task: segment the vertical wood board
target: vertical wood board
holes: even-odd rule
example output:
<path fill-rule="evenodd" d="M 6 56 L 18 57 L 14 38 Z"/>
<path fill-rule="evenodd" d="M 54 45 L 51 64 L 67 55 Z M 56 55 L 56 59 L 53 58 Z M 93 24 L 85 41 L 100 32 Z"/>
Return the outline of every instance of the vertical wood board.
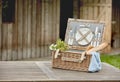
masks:
<path fill-rule="evenodd" d="M 81 0 L 81 2 L 83 2 L 81 6 L 79 7 L 83 9 L 80 9 L 80 14 L 84 14 L 79 16 L 83 16 L 79 18 L 83 18 L 89 20 L 97 20 L 99 22 L 100 21 L 104 21 L 105 23 L 105 31 L 106 31 L 104 35 L 104 37 L 105 41 L 111 44 L 111 23 L 112 13 L 111 15 L 112 11 L 111 13 L 112 9 L 112 0 L 107 1 L 109 0 Z M 111 47 L 111 45 L 110 45 L 105 49 L 105 53 L 106 52 L 110 51 Z"/>

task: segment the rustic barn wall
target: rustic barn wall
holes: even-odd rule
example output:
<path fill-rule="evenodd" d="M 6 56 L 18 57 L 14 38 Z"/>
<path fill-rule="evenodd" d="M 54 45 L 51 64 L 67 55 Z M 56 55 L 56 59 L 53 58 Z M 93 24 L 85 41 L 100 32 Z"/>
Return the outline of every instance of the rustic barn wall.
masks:
<path fill-rule="evenodd" d="M 2 37 L 2 33 L 1 29 L 2 19 L 1 20 L 2 16 L 2 5 L 0 4 L 0 59 L 0 61 L 2 56 L 1 52 L 1 48 L 2 42 L 1 44 L 2 39 L 1 41 Z M 2 2 L 2 0 L 0 0 L 0 3 L 3 3 Z"/>
<path fill-rule="evenodd" d="M 105 41 L 111 44 L 111 18 L 112 12 L 111 14 L 112 6 L 112 0 L 80 0 L 80 19 L 84 19 L 93 20 L 101 21 L 105 22 L 105 26 L 106 24 L 105 28 L 104 37 Z M 106 52 L 110 51 L 111 47 L 109 44 L 109 47 L 106 48 L 104 52 Z"/>
<path fill-rule="evenodd" d="M 80 18 L 80 0 L 73 0 L 73 18 L 77 18 L 76 19 Z"/>
<path fill-rule="evenodd" d="M 113 0 L 112 14 L 112 22 L 113 20 L 112 25 L 112 43 L 113 41 L 112 46 L 114 48 L 120 48 L 120 1 L 116 0 Z"/>
<path fill-rule="evenodd" d="M 19 60 L 29 58 L 36 58 L 48 56 L 50 55 L 50 51 L 48 46 L 52 43 L 56 41 L 56 40 L 59 36 L 59 26 L 60 4 L 60 0 L 15 0 L 15 23 L 3 23 L 1 28 L 1 25 L 0 28 L 0 60 Z M 0 26 L 1 24 L 1 19 L 0 20 Z M 1 4 L 0 6 L 0 11 L 1 9 Z M 1 17 L 2 19 L 1 15 L 0 13 L 0 19 Z M 0 12 L 1 14 L 1 10 Z"/>
<path fill-rule="evenodd" d="M 3 23 L 2 25 L 2 5 L 0 5 L 0 60 L 17 60 L 29 58 L 35 58 L 49 56 L 50 54 L 48 47 L 51 43 L 54 43 L 59 36 L 60 7 L 60 0 L 15 0 L 15 22 L 13 23 Z M 119 7 L 115 6 L 114 5 L 113 10 L 111 14 L 112 6 L 112 0 L 73 0 L 73 17 L 76 18 L 85 19 L 102 21 L 105 22 L 106 26 L 105 29 L 106 31 L 104 35 L 104 39 L 109 43 L 111 43 L 111 18 L 113 18 L 114 24 L 112 25 L 112 29 L 113 35 L 116 34 L 112 39 L 114 39 L 113 46 L 115 48 L 116 48 L 120 47 L 119 43 L 120 45 L 120 23 L 119 25 L 120 19 L 120 11 Z M 109 51 L 111 48 L 111 46 L 109 46 L 106 50 L 105 48 L 105 52 Z M 1 0 L 0 0 L 0 4 L 1 2 Z M 113 12 L 113 16 L 112 14 Z"/>
<path fill-rule="evenodd" d="M 1 34 L 2 36 L 1 41 L 2 39 L 1 44 L 1 60 L 7 60 L 5 59 L 10 60 L 11 60 L 12 56 L 12 34 L 13 24 L 2 24 L 1 32 L 2 30 Z M 6 50 L 7 50 L 7 51 L 6 52 Z"/>

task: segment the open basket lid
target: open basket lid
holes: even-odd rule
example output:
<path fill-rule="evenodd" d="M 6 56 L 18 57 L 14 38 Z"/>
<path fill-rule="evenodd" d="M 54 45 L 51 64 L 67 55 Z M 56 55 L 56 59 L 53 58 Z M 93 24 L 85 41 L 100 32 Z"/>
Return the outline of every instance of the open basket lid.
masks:
<path fill-rule="evenodd" d="M 94 20 L 87 20 L 75 19 L 69 18 L 68 21 L 66 32 L 65 38 L 65 42 L 71 47 L 69 48 L 75 49 L 84 50 L 90 45 L 94 46 L 95 47 L 99 45 L 103 40 L 103 36 L 104 28 L 105 24 L 101 22 L 98 22 Z"/>

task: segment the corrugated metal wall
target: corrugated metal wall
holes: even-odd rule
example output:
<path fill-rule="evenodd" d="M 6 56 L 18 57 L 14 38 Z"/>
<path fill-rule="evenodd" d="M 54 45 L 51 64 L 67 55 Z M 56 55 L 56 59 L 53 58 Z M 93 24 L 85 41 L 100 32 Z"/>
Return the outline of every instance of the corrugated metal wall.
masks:
<path fill-rule="evenodd" d="M 56 40 L 59 36 L 59 30 L 60 4 L 60 0 L 14 0 L 16 1 L 15 12 L 15 23 L 3 23 L 1 28 L 1 25 L 0 28 L 0 60 L 17 60 L 29 58 L 36 58 L 41 57 L 50 56 L 50 51 L 48 48 L 48 47 L 51 43 L 56 41 Z M 0 20 L 0 26 L 1 24 L 1 19 Z M 1 15 L 0 13 L 0 19 L 1 17 L 2 19 Z M 0 6 L 1 7 L 1 4 Z M 1 11 L 0 12 L 1 14 Z M 1 8 L 0 9 L 1 10 Z"/>

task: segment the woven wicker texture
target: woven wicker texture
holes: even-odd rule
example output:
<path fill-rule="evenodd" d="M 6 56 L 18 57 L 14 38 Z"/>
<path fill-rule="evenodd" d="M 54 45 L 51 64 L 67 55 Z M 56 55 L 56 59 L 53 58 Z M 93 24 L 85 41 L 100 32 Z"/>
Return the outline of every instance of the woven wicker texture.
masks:
<path fill-rule="evenodd" d="M 52 67 L 57 68 L 66 69 L 73 70 L 84 71 L 88 71 L 89 63 L 90 63 L 91 55 L 86 55 L 86 58 L 83 62 L 79 63 L 79 61 L 76 61 L 80 59 L 81 55 L 80 53 L 76 53 L 66 52 L 60 52 L 60 56 L 58 58 L 54 58 L 55 52 L 54 50 L 52 53 L 53 58 L 52 63 Z M 67 58 L 67 59 L 68 61 L 61 59 L 63 58 Z M 68 59 L 71 59 L 71 61 L 69 60 Z"/>

